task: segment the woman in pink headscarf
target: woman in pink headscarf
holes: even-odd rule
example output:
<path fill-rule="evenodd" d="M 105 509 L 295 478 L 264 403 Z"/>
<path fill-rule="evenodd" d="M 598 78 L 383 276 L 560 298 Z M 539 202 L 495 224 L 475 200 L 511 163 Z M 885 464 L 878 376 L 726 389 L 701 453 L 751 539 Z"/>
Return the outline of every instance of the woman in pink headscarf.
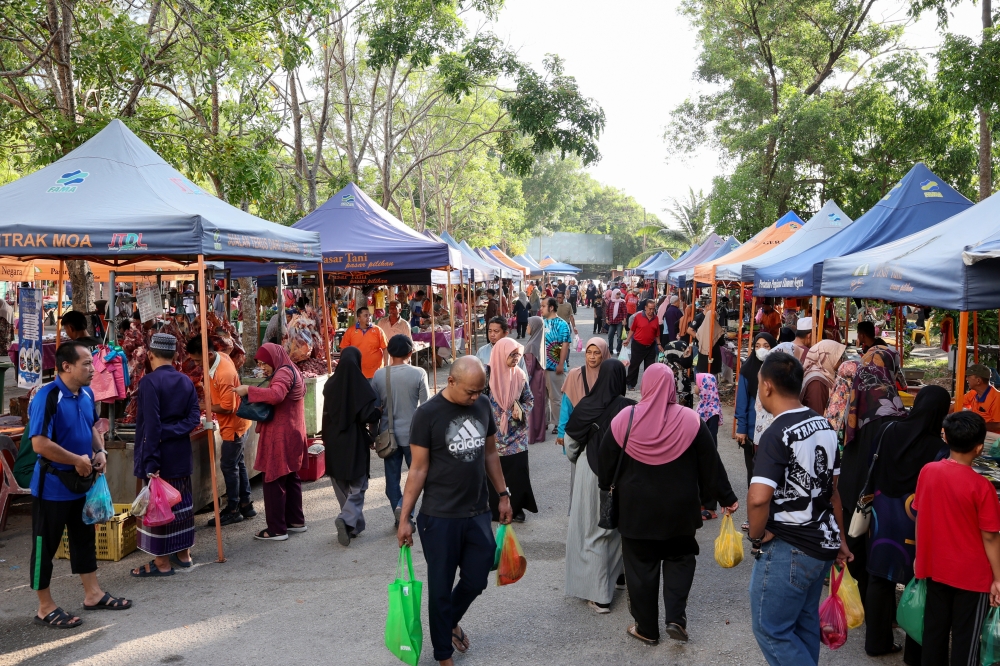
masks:
<path fill-rule="evenodd" d="M 491 350 L 490 361 L 487 367 L 487 393 L 497 426 L 496 447 L 509 491 L 514 522 L 524 522 L 526 509 L 536 514 L 538 510 L 531 487 L 528 462 L 528 416 L 534 406 L 534 398 L 524 371 L 517 367 L 524 350 L 513 338 L 505 337 L 497 341 Z M 491 485 L 489 491 L 489 504 L 495 521 L 499 519 L 499 497 Z"/>
<path fill-rule="evenodd" d="M 654 364 L 644 372 L 641 384 L 641 400 L 635 407 L 622 410 L 613 420 L 602 441 L 599 453 L 599 487 L 606 491 L 614 484 L 619 508 L 618 529 L 621 535 L 630 611 L 636 622 L 626 630 L 633 638 L 653 645 L 659 640 L 658 595 L 662 562 L 666 633 L 675 640 L 687 641 L 686 601 L 693 581 L 699 548 L 695 535 L 702 525 L 702 494 L 713 494 L 727 514 L 736 511 L 738 504 L 708 428 L 696 412 L 677 403 L 675 377 L 667 364 Z"/>

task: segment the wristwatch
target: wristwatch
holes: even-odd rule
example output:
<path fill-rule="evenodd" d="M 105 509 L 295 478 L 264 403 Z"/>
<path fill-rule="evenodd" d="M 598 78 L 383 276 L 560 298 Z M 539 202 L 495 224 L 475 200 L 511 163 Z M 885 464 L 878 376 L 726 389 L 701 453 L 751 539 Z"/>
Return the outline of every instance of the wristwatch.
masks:
<path fill-rule="evenodd" d="M 509 486 L 502 491 L 498 493 L 499 498 L 500 497 L 510 497 L 510 495 Z"/>
<path fill-rule="evenodd" d="M 95 456 L 102 453 L 106 455 L 107 455 L 107 451 L 105 449 L 101 449 L 101 450 L 94 451 L 93 453 Z"/>

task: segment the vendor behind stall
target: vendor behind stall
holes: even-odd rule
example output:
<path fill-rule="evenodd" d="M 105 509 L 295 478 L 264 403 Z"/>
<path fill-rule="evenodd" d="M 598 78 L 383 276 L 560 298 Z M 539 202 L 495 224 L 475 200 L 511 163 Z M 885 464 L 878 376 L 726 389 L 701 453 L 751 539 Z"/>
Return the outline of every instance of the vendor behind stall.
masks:
<path fill-rule="evenodd" d="M 343 337 L 341 343 L 342 350 L 352 346 L 358 348 L 362 355 L 361 367 L 365 377 L 370 380 L 378 369 L 388 364 L 387 339 L 383 330 L 377 326 L 372 326 L 370 310 L 367 306 L 362 306 L 356 310 L 357 320 L 353 327 L 348 328 Z"/>
<path fill-rule="evenodd" d="M 990 385 L 991 370 L 982 364 L 975 364 L 968 367 L 966 372 L 968 385 L 971 390 L 964 395 L 963 406 L 964 410 L 975 412 L 984 418 L 989 431 L 995 431 L 1000 430 L 1000 391 Z"/>
<path fill-rule="evenodd" d="M 83 313 L 73 310 L 65 312 L 60 321 L 63 335 L 70 340 L 78 341 L 89 347 L 94 347 L 101 344 L 101 340 L 89 335 L 87 328 L 87 318 Z"/>

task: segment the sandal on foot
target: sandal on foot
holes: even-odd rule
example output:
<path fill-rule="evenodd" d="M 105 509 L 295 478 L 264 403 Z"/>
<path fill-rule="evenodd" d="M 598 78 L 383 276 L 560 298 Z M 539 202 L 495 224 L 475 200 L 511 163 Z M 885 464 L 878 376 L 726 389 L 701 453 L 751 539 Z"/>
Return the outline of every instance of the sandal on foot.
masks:
<path fill-rule="evenodd" d="M 704 508 L 701 512 L 701 516 L 704 521 L 715 519 L 717 518 L 716 512 Z"/>
<path fill-rule="evenodd" d="M 170 561 L 181 568 L 186 569 L 193 567 L 193 558 L 185 562 L 180 560 L 176 553 L 172 553 L 170 556 Z"/>
<path fill-rule="evenodd" d="M 467 636 L 462 628 L 458 628 L 458 634 L 454 630 L 452 633 L 452 643 L 454 648 L 461 653 L 465 653 L 468 649 L 470 644 Z"/>
<path fill-rule="evenodd" d="M 64 629 L 73 628 L 81 625 L 83 621 L 78 616 L 75 621 L 71 621 L 75 617 L 67 613 L 62 609 L 58 607 L 44 618 L 40 618 L 36 615 L 33 619 L 34 623 L 50 628 L 59 629 Z"/>
<path fill-rule="evenodd" d="M 658 639 L 653 639 L 645 637 L 638 633 L 637 629 L 637 625 L 632 625 L 627 629 L 627 633 L 634 638 L 648 645 L 654 646 L 658 644 Z"/>
<path fill-rule="evenodd" d="M 113 610 L 113 611 L 130 609 L 132 606 L 132 601 L 122 598 L 116 598 L 106 592 L 103 597 L 97 604 L 91 605 L 84 604 L 84 610 L 90 611 L 95 610 Z"/>
<path fill-rule="evenodd" d="M 289 526 L 286 528 L 288 533 L 305 533 L 308 529 L 308 525 L 302 525 L 300 526 Z"/>
<path fill-rule="evenodd" d="M 172 566 L 168 571 L 164 572 L 159 570 L 155 563 L 155 560 L 151 560 L 148 564 L 141 567 L 130 572 L 131 576 L 140 578 L 149 577 L 159 577 L 172 576 L 175 572 Z"/>
<path fill-rule="evenodd" d="M 592 601 L 588 601 L 588 607 L 592 610 L 599 614 L 607 614 L 611 613 L 610 604 L 602 604 Z"/>
<path fill-rule="evenodd" d="M 270 533 L 269 530 L 265 529 L 255 534 L 253 538 L 257 540 L 264 540 L 283 541 L 289 538 L 287 533 L 285 534 L 278 535 Z"/>

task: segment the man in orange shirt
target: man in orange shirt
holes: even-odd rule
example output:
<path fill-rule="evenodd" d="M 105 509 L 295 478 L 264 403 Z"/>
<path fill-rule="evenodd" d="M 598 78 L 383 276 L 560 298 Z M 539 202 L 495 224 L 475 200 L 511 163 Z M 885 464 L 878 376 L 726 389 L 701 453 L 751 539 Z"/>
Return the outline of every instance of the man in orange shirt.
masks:
<path fill-rule="evenodd" d="M 980 364 L 975 364 L 968 367 L 966 372 L 968 385 L 971 390 L 964 396 L 963 409 L 979 414 L 986 421 L 987 430 L 992 431 L 1000 431 L 1000 392 L 989 383 L 991 372 L 989 368 Z"/>
<path fill-rule="evenodd" d="M 352 346 L 360 350 L 362 357 L 362 371 L 364 376 L 370 380 L 378 369 L 388 364 L 387 339 L 383 330 L 377 326 L 371 326 L 371 316 L 368 307 L 362 306 L 356 310 L 356 322 L 354 326 L 346 330 L 341 342 L 341 349 Z"/>
<path fill-rule="evenodd" d="M 763 308 L 763 316 L 761 322 L 761 330 L 770 334 L 777 339 L 782 323 L 782 317 L 780 313 L 774 309 L 773 303 L 770 299 L 766 299 Z"/>
<path fill-rule="evenodd" d="M 626 317 L 624 321 L 626 331 L 630 330 L 630 322 L 633 314 L 637 314 L 639 299 L 635 289 L 629 291 L 625 297 Z"/>
<path fill-rule="evenodd" d="M 233 389 L 241 384 L 237 369 L 228 355 L 216 351 L 210 339 L 209 344 L 209 360 L 210 366 L 207 370 L 210 378 L 211 396 L 211 411 L 219 425 L 220 434 L 223 439 L 220 465 L 226 485 L 227 505 L 220 513 L 220 521 L 223 526 L 240 522 L 245 518 L 250 518 L 256 515 L 251 499 L 251 493 L 248 474 L 244 458 L 244 436 L 252 423 L 235 415 L 241 400 Z M 186 345 L 187 352 L 195 363 L 202 367 L 202 353 L 201 336 L 195 336 Z M 209 525 L 214 527 L 214 516 L 209 521 Z M 205 412 L 205 403 L 200 407 Z"/>

